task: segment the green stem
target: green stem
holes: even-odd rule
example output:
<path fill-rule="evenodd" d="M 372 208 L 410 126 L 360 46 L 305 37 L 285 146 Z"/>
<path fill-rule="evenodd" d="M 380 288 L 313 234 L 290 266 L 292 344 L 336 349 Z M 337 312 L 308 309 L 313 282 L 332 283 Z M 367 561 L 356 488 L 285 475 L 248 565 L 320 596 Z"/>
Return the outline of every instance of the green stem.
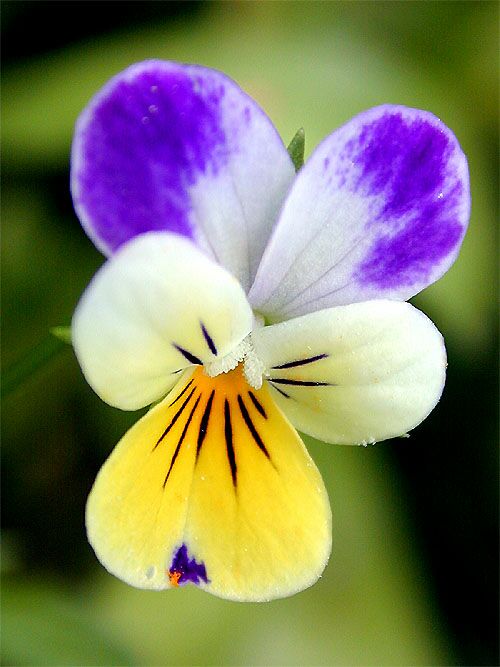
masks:
<path fill-rule="evenodd" d="M 42 340 L 21 358 L 2 372 L 1 383 L 2 399 L 15 390 L 24 382 L 41 368 L 58 355 L 63 349 L 67 348 L 67 342 L 63 341 L 62 338 L 50 333 L 47 337 Z"/>

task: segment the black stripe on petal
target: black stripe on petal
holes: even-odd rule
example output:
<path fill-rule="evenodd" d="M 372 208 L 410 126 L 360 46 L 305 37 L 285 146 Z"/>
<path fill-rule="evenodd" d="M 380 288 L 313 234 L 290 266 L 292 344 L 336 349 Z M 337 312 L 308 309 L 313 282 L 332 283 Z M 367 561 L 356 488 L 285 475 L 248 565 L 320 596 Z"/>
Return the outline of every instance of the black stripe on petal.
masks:
<path fill-rule="evenodd" d="M 233 436 L 229 403 L 227 399 L 225 399 L 224 411 L 225 425 L 224 433 L 225 432 L 226 447 L 227 455 L 234 487 L 236 487 L 237 481 L 237 468 L 233 443 Z"/>
<path fill-rule="evenodd" d="M 175 415 L 170 423 L 164 431 L 154 446 L 153 452 L 161 442 L 172 428 L 185 408 L 187 404 L 191 398 L 196 388 L 194 387 L 189 394 Z"/>
<path fill-rule="evenodd" d="M 285 392 L 279 388 L 280 387 L 274 385 L 270 379 L 269 382 L 273 388 L 286 398 L 290 398 L 290 395 Z"/>
<path fill-rule="evenodd" d="M 192 364 L 201 365 L 202 365 L 203 362 L 197 357 L 177 344 L 173 343 L 173 347 L 179 351 L 185 358 L 188 361 Z"/>
<path fill-rule="evenodd" d="M 257 445 L 267 458 L 270 459 L 269 453 L 255 427 L 248 412 L 241 396 L 242 395 L 238 395 L 238 404 L 243 418 L 248 429 Z"/>
<path fill-rule="evenodd" d="M 308 381 L 297 380 L 285 378 L 272 378 L 272 382 L 274 383 L 287 385 L 300 386 L 335 386 L 328 382 Z"/>
<path fill-rule="evenodd" d="M 263 417 L 267 420 L 267 415 L 264 408 L 258 400 L 254 393 L 252 391 L 248 391 L 248 394 L 253 404 L 257 410 L 261 415 Z"/>
<path fill-rule="evenodd" d="M 173 406 L 183 395 L 192 383 L 193 381 L 193 379 L 191 379 L 186 385 L 176 398 L 175 398 L 173 402 L 169 404 L 169 407 Z"/>
<path fill-rule="evenodd" d="M 181 446 L 187 432 L 189 426 L 193 417 L 195 411 L 199 403 L 201 397 L 201 393 L 195 402 L 195 403 L 187 420 L 177 445 L 173 455 L 171 461 L 167 474 L 163 483 L 163 488 L 165 488 L 167 482 L 177 457 Z"/>
<path fill-rule="evenodd" d="M 304 365 L 309 364 L 314 362 L 328 357 L 328 354 L 322 354 L 300 360 L 297 360 L 289 362 L 276 366 L 272 367 L 272 369 L 285 369 Z"/>
<path fill-rule="evenodd" d="M 207 433 L 210 414 L 215 393 L 215 390 L 212 391 L 206 405 L 205 410 L 202 416 L 200 424 L 197 442 L 196 459 L 197 461 L 199 456 L 202 445 Z"/>
<path fill-rule="evenodd" d="M 202 322 L 200 322 L 201 329 L 206 342 L 211 352 L 215 355 L 217 355 L 217 349 L 212 338 L 209 334 L 206 328 Z"/>

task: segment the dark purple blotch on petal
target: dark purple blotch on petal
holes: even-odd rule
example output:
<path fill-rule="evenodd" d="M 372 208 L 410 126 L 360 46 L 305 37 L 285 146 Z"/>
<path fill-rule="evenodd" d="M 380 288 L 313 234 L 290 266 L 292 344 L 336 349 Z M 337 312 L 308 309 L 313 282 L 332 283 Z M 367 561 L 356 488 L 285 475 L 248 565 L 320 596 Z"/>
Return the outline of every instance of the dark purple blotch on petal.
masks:
<path fill-rule="evenodd" d="M 227 159 L 226 137 L 222 128 L 221 105 L 226 90 L 218 77 L 205 73 L 200 77 L 177 66 L 166 67 L 160 63 L 152 62 L 135 71 L 131 70 L 112 81 L 81 123 L 73 165 L 73 192 L 77 209 L 92 231 L 108 251 L 114 251 L 124 242 L 137 235 L 150 230 L 166 230 L 192 237 L 193 232 L 189 217 L 191 207 L 188 190 L 201 174 L 215 176 Z"/>
<path fill-rule="evenodd" d="M 450 135 L 426 114 L 416 113 L 413 117 L 393 110 L 364 125 L 360 135 L 346 144 L 342 157 L 354 162 L 359 169 L 353 189 L 363 195 L 380 196 L 385 202 L 366 226 L 366 232 L 375 238 L 355 276 L 359 283 L 388 289 L 420 283 L 429 279 L 434 268 L 457 249 L 465 231 L 465 226 L 460 218 L 463 211 L 464 191 L 463 175 L 456 163 L 457 145 Z"/>
<path fill-rule="evenodd" d="M 183 543 L 175 553 L 172 563 L 169 569 L 169 576 L 175 574 L 180 576 L 175 577 L 176 581 L 178 585 L 185 584 L 189 582 L 199 585 L 200 581 L 208 583 L 206 568 L 203 562 L 198 563 L 194 557 L 190 559 L 188 552 L 187 546 Z"/>

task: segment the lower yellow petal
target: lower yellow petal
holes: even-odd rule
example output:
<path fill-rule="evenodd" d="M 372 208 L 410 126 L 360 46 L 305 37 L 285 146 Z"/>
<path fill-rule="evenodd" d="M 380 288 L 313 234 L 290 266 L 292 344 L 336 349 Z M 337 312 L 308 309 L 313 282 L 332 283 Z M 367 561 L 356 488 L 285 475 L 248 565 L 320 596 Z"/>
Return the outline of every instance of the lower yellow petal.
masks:
<path fill-rule="evenodd" d="M 175 587 L 191 581 L 215 595 L 234 600 L 266 600 L 290 595 L 315 583 L 325 566 L 331 549 L 331 517 L 327 494 L 320 475 L 296 432 L 274 403 L 265 384 L 259 391 L 251 389 L 238 369 L 211 379 L 199 368 L 190 376 L 183 377 L 170 395 L 150 411 L 125 435 L 101 470 L 90 495 L 87 508 L 87 527 L 90 541 L 101 561 L 109 571 L 134 586 L 157 589 Z"/>

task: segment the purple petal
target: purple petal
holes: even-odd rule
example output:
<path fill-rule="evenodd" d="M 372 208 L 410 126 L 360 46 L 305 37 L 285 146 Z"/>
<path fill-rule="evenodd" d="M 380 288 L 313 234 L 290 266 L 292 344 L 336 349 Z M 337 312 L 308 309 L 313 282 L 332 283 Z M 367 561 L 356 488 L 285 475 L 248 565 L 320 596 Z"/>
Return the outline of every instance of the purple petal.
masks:
<path fill-rule="evenodd" d="M 285 148 L 271 123 L 259 107 L 228 78 L 214 70 L 159 61 L 148 61 L 133 66 L 113 78 L 93 100 L 82 114 L 77 124 L 72 155 L 72 191 L 76 210 L 88 234 L 104 253 L 110 254 L 130 238 L 151 230 L 168 230 L 191 238 L 249 286 L 254 275 L 273 223 L 293 175 L 293 168 Z"/>
<path fill-rule="evenodd" d="M 440 277 L 456 259 L 467 225 L 470 205 L 467 163 L 455 137 L 437 118 L 427 112 L 387 105 L 363 113 L 328 137 L 318 148 L 300 173 L 286 201 L 282 215 L 265 254 L 250 294 L 252 303 L 266 314 L 282 319 L 329 307 L 380 297 L 406 300 Z"/>

